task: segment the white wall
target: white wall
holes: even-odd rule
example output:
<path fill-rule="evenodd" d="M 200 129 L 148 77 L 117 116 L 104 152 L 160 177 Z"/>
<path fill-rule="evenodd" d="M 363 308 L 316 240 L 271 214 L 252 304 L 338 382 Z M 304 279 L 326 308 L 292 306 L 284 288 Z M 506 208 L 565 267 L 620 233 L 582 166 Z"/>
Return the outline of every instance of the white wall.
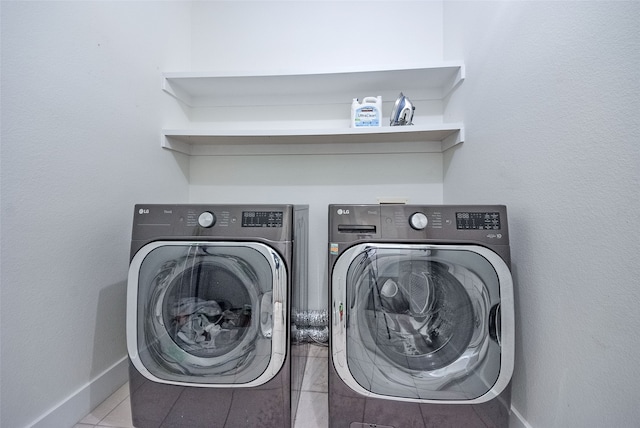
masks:
<path fill-rule="evenodd" d="M 133 204 L 139 202 L 185 202 L 188 194 L 188 165 L 185 159 L 159 149 L 164 99 L 160 90 L 160 72 L 167 67 L 186 67 L 190 60 L 188 23 L 190 19 L 190 4 L 175 2 L 1 2 L 2 49 L 2 127 L 1 168 L 2 220 L 1 323 L 1 427 L 16 428 L 30 425 L 42 417 L 39 427 L 70 427 L 126 380 L 125 295 Z"/>
<path fill-rule="evenodd" d="M 640 135 L 640 39 L 639 2 L 445 2 L 445 57 L 464 58 L 468 77 L 450 107 L 465 112 L 466 143 L 445 154 L 444 202 L 449 203 L 504 203 L 508 206 L 516 292 L 517 354 L 513 383 L 513 406 L 532 427 L 636 427 L 640 420 L 640 368 L 636 357 L 640 351 L 639 227 Z"/>
<path fill-rule="evenodd" d="M 192 67 L 196 70 L 242 73 L 273 72 L 317 72 L 371 68 L 423 66 L 425 62 L 441 61 L 442 57 L 442 3 L 438 1 L 386 0 L 379 1 L 347 0 L 264 1 L 233 1 L 197 2 L 193 3 L 192 36 Z"/>
<path fill-rule="evenodd" d="M 193 4 L 192 37 L 192 66 L 194 70 L 254 74 L 286 72 L 312 73 L 351 70 L 383 69 L 421 66 L 442 62 L 442 3 L 438 1 L 288 1 L 242 2 L 199 2 Z M 327 206 L 331 203 L 377 203 L 378 197 L 406 198 L 413 203 L 442 203 L 442 154 L 369 155 L 192 157 L 190 164 L 190 202 L 272 202 L 310 204 L 310 259 L 318 262 L 311 264 L 309 278 L 311 309 L 327 308 L 327 273 L 326 262 Z M 346 96 L 344 118 L 348 124 L 350 99 L 378 94 L 356 94 Z M 383 112 L 388 118 L 391 105 Z"/>

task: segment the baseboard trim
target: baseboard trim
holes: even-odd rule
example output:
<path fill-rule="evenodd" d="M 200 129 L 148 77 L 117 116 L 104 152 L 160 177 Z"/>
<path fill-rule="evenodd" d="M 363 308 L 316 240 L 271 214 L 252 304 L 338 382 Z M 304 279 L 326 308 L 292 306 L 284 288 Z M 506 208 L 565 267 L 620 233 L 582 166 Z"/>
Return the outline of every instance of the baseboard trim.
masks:
<path fill-rule="evenodd" d="M 532 427 L 517 410 L 512 405 L 511 410 L 511 415 L 509 424 L 509 428 L 532 428 Z"/>
<path fill-rule="evenodd" d="M 128 359 L 126 356 L 97 376 L 91 381 L 54 407 L 30 425 L 30 428 L 72 427 L 112 394 L 128 380 Z"/>

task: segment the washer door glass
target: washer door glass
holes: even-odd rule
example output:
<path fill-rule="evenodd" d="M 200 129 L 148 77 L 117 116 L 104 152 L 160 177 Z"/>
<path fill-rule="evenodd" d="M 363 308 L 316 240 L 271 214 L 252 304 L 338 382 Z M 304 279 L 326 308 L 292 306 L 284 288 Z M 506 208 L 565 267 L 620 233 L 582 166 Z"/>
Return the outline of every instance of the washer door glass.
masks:
<path fill-rule="evenodd" d="M 354 246 L 341 255 L 334 268 L 332 289 L 334 307 L 342 307 L 338 328 L 334 328 L 334 355 L 339 375 L 349 384 L 355 382 L 356 389 L 374 394 L 420 400 L 469 400 L 478 398 L 490 390 L 499 378 L 501 362 L 500 329 L 500 281 L 493 266 L 486 258 L 474 251 L 434 246 L 416 245 L 396 246 L 380 244 Z M 344 358 L 340 354 L 340 342 L 345 343 Z M 346 367 L 340 368 L 340 358 L 345 359 Z"/>
<path fill-rule="evenodd" d="M 285 354 L 283 346 L 286 341 L 282 308 L 286 301 L 286 272 L 280 256 L 268 246 L 257 243 L 180 243 L 164 242 L 150 244 L 142 248 L 132 261 L 130 276 L 130 288 L 136 288 L 135 297 L 135 326 L 128 326 L 128 332 L 137 338 L 128 346 L 134 365 L 146 376 L 156 381 L 181 384 L 254 385 L 264 383 L 279 371 Z"/>

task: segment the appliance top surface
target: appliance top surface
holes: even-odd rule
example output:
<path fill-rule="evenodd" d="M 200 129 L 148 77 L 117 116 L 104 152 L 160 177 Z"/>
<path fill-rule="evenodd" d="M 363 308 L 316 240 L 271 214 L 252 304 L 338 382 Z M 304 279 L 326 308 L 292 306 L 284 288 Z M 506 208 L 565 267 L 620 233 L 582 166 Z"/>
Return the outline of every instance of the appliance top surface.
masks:
<path fill-rule="evenodd" d="M 502 205 L 406 205 L 402 204 L 362 205 L 334 204 L 329 206 L 329 238 L 331 242 L 344 243 L 363 241 L 422 242 L 476 243 L 488 246 L 509 245 L 507 217 L 506 207 Z"/>
<path fill-rule="evenodd" d="M 279 204 L 239 204 L 235 205 L 211 204 L 137 204 L 134 210 L 132 240 L 175 239 L 183 238 L 187 239 L 196 238 L 235 238 L 244 239 L 257 238 L 278 241 L 290 240 L 294 213 L 299 208 L 307 208 L 302 206 Z"/>

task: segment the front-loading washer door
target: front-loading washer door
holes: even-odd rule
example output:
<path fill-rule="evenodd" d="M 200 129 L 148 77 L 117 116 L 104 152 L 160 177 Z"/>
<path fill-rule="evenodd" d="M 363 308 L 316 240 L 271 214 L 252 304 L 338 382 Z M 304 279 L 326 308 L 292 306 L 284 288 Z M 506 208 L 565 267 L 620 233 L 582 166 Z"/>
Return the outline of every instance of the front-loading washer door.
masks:
<path fill-rule="evenodd" d="M 147 244 L 136 253 L 131 262 L 128 281 L 127 326 L 127 345 L 130 358 L 137 370 L 150 380 L 162 383 L 216 387 L 248 387 L 264 384 L 278 373 L 285 361 L 287 336 L 285 326 L 287 302 L 287 274 L 285 264 L 278 253 L 263 243 L 213 242 L 181 242 L 165 241 Z"/>
<path fill-rule="evenodd" d="M 408 244 L 400 245 L 368 243 L 349 248 L 338 257 L 332 273 L 332 358 L 338 375 L 352 389 L 364 395 L 404 401 L 451 403 L 481 403 L 496 397 L 509 383 L 513 369 L 514 332 L 512 280 L 508 267 L 496 253 L 480 246 L 428 245 Z"/>

